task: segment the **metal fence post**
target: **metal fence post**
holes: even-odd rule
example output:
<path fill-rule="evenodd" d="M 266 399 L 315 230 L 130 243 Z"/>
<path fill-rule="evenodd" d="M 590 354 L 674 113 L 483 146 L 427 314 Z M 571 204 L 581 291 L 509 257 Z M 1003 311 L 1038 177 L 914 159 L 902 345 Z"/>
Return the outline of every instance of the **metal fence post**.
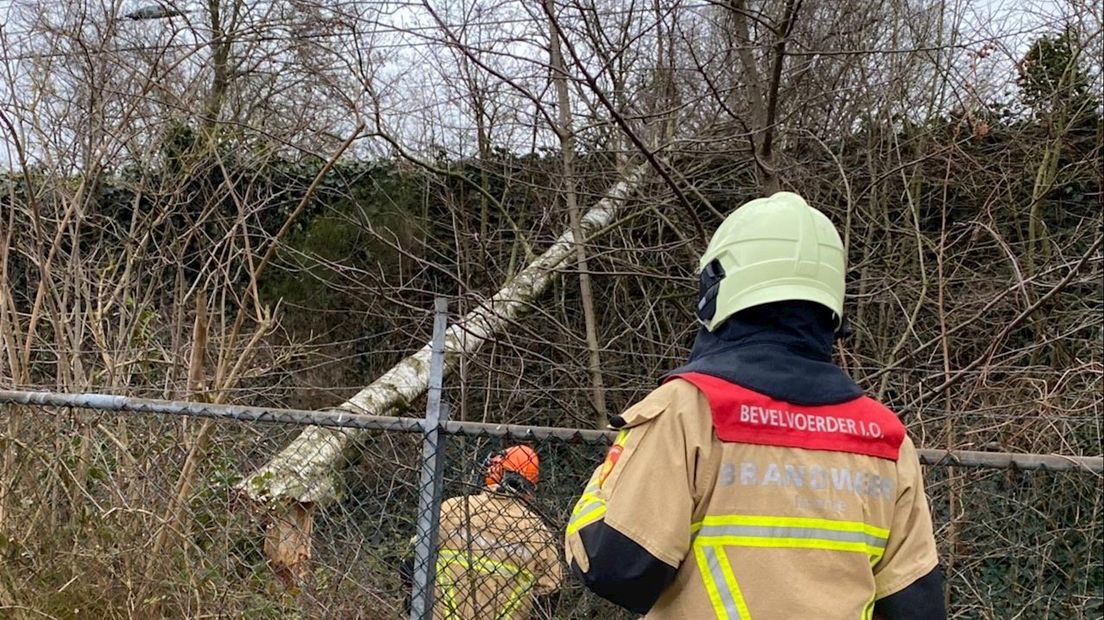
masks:
<path fill-rule="evenodd" d="M 436 543 L 442 495 L 442 487 L 444 434 L 441 427 L 448 421 L 447 407 L 441 402 L 445 352 L 445 335 L 447 324 L 447 299 L 437 297 L 434 304 L 435 313 L 425 422 L 419 493 L 413 586 L 411 600 L 410 620 L 429 620 L 432 616 L 436 570 Z"/>

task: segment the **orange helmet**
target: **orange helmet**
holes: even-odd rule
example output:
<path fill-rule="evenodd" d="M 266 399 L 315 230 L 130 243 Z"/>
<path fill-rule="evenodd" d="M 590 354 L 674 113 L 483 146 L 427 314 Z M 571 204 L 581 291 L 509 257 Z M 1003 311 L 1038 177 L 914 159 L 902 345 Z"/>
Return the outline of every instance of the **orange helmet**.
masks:
<path fill-rule="evenodd" d="M 539 458 L 535 451 L 527 446 L 520 445 L 512 446 L 501 452 L 491 453 L 485 462 L 486 467 L 485 482 L 488 486 L 503 484 L 505 473 L 514 473 L 535 487 L 539 477 Z"/>

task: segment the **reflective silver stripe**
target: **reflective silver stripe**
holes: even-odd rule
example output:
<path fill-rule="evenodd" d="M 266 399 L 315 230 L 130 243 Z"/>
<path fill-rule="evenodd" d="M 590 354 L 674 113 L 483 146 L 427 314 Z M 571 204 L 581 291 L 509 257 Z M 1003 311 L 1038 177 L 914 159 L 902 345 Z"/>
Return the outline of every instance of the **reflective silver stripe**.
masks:
<path fill-rule="evenodd" d="M 774 526 L 732 525 L 709 525 L 701 527 L 697 534 L 703 537 L 721 537 L 725 536 L 767 538 L 787 538 L 828 540 L 841 542 L 864 543 L 875 548 L 884 549 L 888 539 L 859 531 L 847 531 L 819 528 Z"/>
<path fill-rule="evenodd" d="M 732 620 L 743 620 L 736 601 L 736 596 L 728 586 L 725 574 L 718 555 L 718 548 L 711 545 L 704 545 L 701 550 L 706 562 L 708 571 L 728 617 Z M 720 548 L 721 553 L 725 552 Z"/>
<path fill-rule="evenodd" d="M 601 517 L 604 513 L 606 509 L 606 503 L 601 500 L 593 500 L 585 505 L 581 503 L 576 507 L 575 512 L 570 520 L 565 533 L 570 535 Z"/>
<path fill-rule="evenodd" d="M 596 500 L 580 506 L 581 510 L 578 511 L 570 521 L 575 522 L 586 517 L 595 511 L 606 506 L 605 502 L 600 500 Z"/>

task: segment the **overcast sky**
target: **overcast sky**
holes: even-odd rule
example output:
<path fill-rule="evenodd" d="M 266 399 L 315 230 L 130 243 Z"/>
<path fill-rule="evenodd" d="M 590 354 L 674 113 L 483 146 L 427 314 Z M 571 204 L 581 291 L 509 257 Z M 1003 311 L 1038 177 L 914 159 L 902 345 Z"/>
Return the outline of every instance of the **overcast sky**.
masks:
<path fill-rule="evenodd" d="M 434 140 L 449 143 L 458 150 L 471 152 L 474 140 L 468 116 L 441 76 L 456 67 L 443 66 L 452 58 L 433 37 L 440 36 L 433 19 L 419 3 L 355 0 L 349 5 L 362 12 L 369 7 L 370 19 L 358 29 L 368 33 L 373 47 L 386 58 L 378 76 L 402 94 L 400 108 L 393 109 L 388 121 L 400 136 L 416 136 L 425 143 Z M 959 33 L 962 41 L 995 43 L 996 53 L 977 66 L 977 83 L 991 85 L 990 92 L 978 92 L 981 98 L 1000 97 L 1015 78 L 1014 63 L 1041 32 L 1058 30 L 1070 8 L 1067 2 L 1048 0 L 978 0 L 952 3 L 963 20 Z M 468 21 L 488 25 L 467 31 L 468 41 L 478 43 L 480 36 L 511 39 L 506 48 L 513 55 L 538 59 L 528 67 L 513 67 L 538 79 L 544 52 L 531 16 L 535 1 L 505 0 L 493 12 L 468 14 Z M 26 63 L 18 60 L 33 37 L 20 30 L 35 9 L 27 0 L 0 0 L 0 13 L 3 17 L 3 40 L 7 48 L 0 52 L 0 59 L 8 68 L 0 84 L 0 105 L 10 109 L 14 89 L 9 77 L 26 70 Z M 167 20 L 134 22 L 126 20 L 119 23 L 120 37 L 165 31 Z M 178 28 L 190 21 L 201 21 L 203 3 L 191 2 L 177 7 L 195 12 L 187 18 L 174 18 L 170 23 Z M 120 15 L 154 4 L 157 0 L 123 0 L 119 5 L 109 4 Z M 446 21 L 463 21 L 457 7 L 471 6 L 471 2 L 450 2 L 453 13 L 444 8 L 445 2 L 435 2 Z M 196 29 L 181 28 L 173 44 L 197 45 Z M 0 138 L 0 161 L 9 160 L 11 148 L 6 135 Z M 550 133 L 538 138 L 539 146 L 552 143 Z M 511 143 L 532 140 L 532 136 L 513 136 Z M 518 114 L 531 103 L 518 99 Z M 10 116 L 19 117 L 18 110 L 5 110 Z M 328 7 L 343 6 L 330 0 Z M 963 63 L 968 63 L 969 54 L 963 54 Z M 340 134 L 343 128 L 335 127 L 333 132 Z"/>

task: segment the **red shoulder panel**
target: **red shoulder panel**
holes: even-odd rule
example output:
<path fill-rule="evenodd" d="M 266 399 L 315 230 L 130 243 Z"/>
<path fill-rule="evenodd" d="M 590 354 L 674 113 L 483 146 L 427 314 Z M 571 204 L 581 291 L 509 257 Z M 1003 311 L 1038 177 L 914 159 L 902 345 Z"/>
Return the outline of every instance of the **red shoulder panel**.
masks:
<path fill-rule="evenodd" d="M 897 461 L 906 429 L 894 413 L 876 401 L 865 396 L 840 404 L 816 406 L 800 406 L 781 401 L 713 376 L 697 373 L 686 373 L 673 376 L 690 382 L 703 392 L 710 404 L 714 427 L 721 441 L 853 453 Z"/>

